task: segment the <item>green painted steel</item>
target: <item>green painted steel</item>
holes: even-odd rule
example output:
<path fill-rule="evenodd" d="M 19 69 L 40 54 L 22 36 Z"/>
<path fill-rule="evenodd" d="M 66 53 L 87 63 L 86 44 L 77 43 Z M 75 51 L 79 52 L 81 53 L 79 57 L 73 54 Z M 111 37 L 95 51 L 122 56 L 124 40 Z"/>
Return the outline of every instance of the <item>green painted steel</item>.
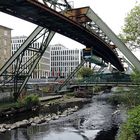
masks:
<path fill-rule="evenodd" d="M 100 66 L 105 67 L 107 66 L 102 58 L 95 55 L 94 55 L 92 51 L 93 51 L 92 48 L 84 48 L 83 51 L 83 58 L 85 61 L 89 61 L 87 62 L 93 63 Z"/>
<path fill-rule="evenodd" d="M 88 17 L 101 29 L 114 44 L 124 55 L 132 64 L 136 69 L 140 71 L 140 61 L 138 59 L 127 47 L 115 34 L 107 25 L 92 9 L 89 9 L 88 13 L 87 11 L 87 17 Z"/>
<path fill-rule="evenodd" d="M 105 67 L 107 66 L 103 60 L 103 59 L 94 55 L 93 54 L 89 60 L 90 63 L 93 63 L 100 66 Z"/>
<path fill-rule="evenodd" d="M 107 83 L 116 82 L 118 83 L 121 82 L 119 83 L 124 82 L 132 82 L 130 75 L 122 73 L 107 73 L 105 74 L 95 74 L 92 76 L 83 78 L 83 79 L 76 81 L 74 82 L 77 84 L 78 84 L 82 83 L 80 84 L 85 83 L 103 83 L 103 82 Z"/>

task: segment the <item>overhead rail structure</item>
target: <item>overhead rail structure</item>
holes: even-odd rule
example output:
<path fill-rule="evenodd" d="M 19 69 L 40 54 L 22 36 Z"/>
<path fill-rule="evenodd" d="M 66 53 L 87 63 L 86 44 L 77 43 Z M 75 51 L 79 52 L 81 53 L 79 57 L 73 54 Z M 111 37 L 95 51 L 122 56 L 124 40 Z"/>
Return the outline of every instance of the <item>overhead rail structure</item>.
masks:
<path fill-rule="evenodd" d="M 38 26 L 35 30 L 29 37 L 21 46 L 18 50 L 7 62 L 0 71 L 0 74 L 3 78 L 3 82 L 13 79 L 14 80 L 16 92 L 19 94 L 27 82 L 31 74 L 37 65 L 42 56 L 50 42 L 56 32 L 68 37 L 84 45 L 88 48 L 92 48 L 92 53 L 98 57 L 102 58 L 106 63 L 110 62 L 114 66 L 120 71 L 124 71 L 123 65 L 122 65 L 117 53 L 116 47 L 121 48 L 120 50 L 124 53 L 126 53 L 126 56 L 134 66 L 140 70 L 140 64 L 138 60 L 128 50 L 120 47 L 125 47 L 115 35 L 99 17 L 88 7 L 79 8 L 75 9 L 71 9 L 71 5 L 65 0 L 64 0 L 64 4 L 59 3 L 58 0 L 17 0 L 0 0 L 0 11 L 14 16 L 20 18 L 38 25 Z M 43 30 L 45 31 L 42 37 L 42 44 L 40 48 L 30 48 L 31 44 L 40 37 L 38 37 Z M 34 56 L 22 65 L 22 59 L 26 51 L 33 51 Z M 12 71 L 7 69 L 12 65 Z M 64 6 L 66 8 L 61 9 L 60 6 Z M 18 83 L 21 83 L 20 89 L 18 86 Z M 57 10 L 59 6 L 60 10 Z M 7 78 L 11 76 L 11 79 Z"/>
<path fill-rule="evenodd" d="M 77 14 L 79 11 L 79 14 L 74 16 L 80 20 L 79 22 L 76 21 L 71 19 L 67 14 L 62 15 L 61 13 L 54 10 L 49 7 L 48 6 L 41 3 L 36 0 L 1 0 L 0 3 L 0 11 L 4 12 L 11 15 L 15 16 L 33 23 L 43 27 L 59 33 L 70 38 L 75 40 L 89 48 L 93 48 L 94 53 L 108 62 L 109 62 L 116 67 L 119 71 L 123 71 L 124 70 L 122 65 L 119 59 L 109 44 L 105 42 L 102 38 L 95 33 L 90 30 L 91 29 L 86 28 L 86 23 L 91 22 L 92 20 L 86 16 L 86 12 L 91 8 L 87 7 L 86 7 L 78 9 Z M 72 10 L 68 13 L 69 16 L 70 12 L 74 10 Z"/>

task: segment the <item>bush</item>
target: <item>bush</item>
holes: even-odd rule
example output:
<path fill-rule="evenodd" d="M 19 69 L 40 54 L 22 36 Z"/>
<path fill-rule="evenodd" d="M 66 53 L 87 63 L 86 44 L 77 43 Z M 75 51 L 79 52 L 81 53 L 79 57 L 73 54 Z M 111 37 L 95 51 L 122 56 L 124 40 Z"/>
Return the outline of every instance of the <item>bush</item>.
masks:
<path fill-rule="evenodd" d="M 128 129 L 132 130 L 132 131 L 136 136 L 140 136 L 140 105 L 136 107 L 128 112 L 128 116 L 129 115 L 127 123 Z"/>
<path fill-rule="evenodd" d="M 133 132 L 129 130 L 128 131 L 127 124 L 126 123 L 122 125 L 120 129 L 119 135 L 117 139 L 118 140 L 136 140 L 136 138 Z"/>
<path fill-rule="evenodd" d="M 75 96 L 74 92 L 70 92 L 66 94 L 68 97 L 74 97 Z"/>
<path fill-rule="evenodd" d="M 100 86 L 97 85 L 93 87 L 93 89 L 94 93 L 102 91 L 104 89 Z"/>
<path fill-rule="evenodd" d="M 24 106 L 29 109 L 30 108 L 32 108 L 34 106 L 38 106 L 40 104 L 39 99 L 37 95 L 29 95 L 28 97 L 27 95 L 23 101 Z"/>
<path fill-rule="evenodd" d="M 139 105 L 140 103 L 139 104 L 140 98 L 140 94 L 138 93 L 134 93 L 136 92 L 132 90 L 130 91 L 125 91 L 118 93 L 114 94 L 111 96 L 110 97 L 108 100 L 111 104 L 116 104 L 114 105 L 119 104 L 123 104 L 129 108 L 132 108 Z"/>
<path fill-rule="evenodd" d="M 118 140 L 138 140 L 140 137 L 140 105 L 136 107 L 135 108 L 130 110 L 128 113 L 128 118 L 126 123 L 124 124 L 123 125 L 121 129 L 121 130 Z"/>
<path fill-rule="evenodd" d="M 132 80 L 134 84 L 136 84 L 138 85 L 132 88 L 131 89 L 126 95 L 125 100 L 127 96 L 127 103 L 131 104 L 129 106 L 134 108 L 128 111 L 128 118 L 126 122 L 122 125 L 118 139 L 119 140 L 140 140 L 140 102 L 139 104 L 140 96 L 140 73 L 139 71 L 135 71 L 131 76 Z"/>

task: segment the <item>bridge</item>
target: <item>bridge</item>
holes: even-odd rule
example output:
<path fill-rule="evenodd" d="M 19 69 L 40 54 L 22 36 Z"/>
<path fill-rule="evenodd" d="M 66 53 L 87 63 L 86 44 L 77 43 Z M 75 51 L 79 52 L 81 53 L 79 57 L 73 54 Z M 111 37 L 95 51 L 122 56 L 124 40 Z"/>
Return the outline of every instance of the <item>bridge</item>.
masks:
<path fill-rule="evenodd" d="M 117 53 L 116 48 L 119 48 L 120 50 L 126 57 L 131 63 L 134 67 L 140 70 L 140 62 L 118 38 L 111 30 L 94 12 L 90 7 L 85 7 L 73 9 L 71 7 L 66 0 L 65 0 L 63 4 L 53 0 L 44 0 L 40 1 L 34 0 L 0 0 L 0 11 L 17 17 L 33 23 L 38 25 L 38 26 L 21 46 L 17 51 L 5 64 L 0 71 L 1 80 L 1 84 L 5 85 L 7 83 L 14 80 L 14 93 L 15 97 L 18 97 L 20 93 L 21 93 L 33 71 L 34 70 L 45 51 L 56 32 L 68 37 L 84 45 L 88 48 L 92 48 L 92 53 L 98 57 L 102 58 L 106 63 L 110 63 L 120 71 L 124 71 L 123 65 L 122 65 Z M 23 55 L 28 51 L 33 52 L 33 56 L 25 62 L 23 62 Z M 38 39 L 42 39 L 42 44 L 39 48 L 31 47 L 31 44 Z M 19 88 L 18 84 L 19 82 L 22 83 Z M 58 11 L 58 6 L 64 9 L 60 8 Z"/>
<path fill-rule="evenodd" d="M 85 87 L 102 86 L 122 86 L 126 87 L 131 86 L 129 87 L 135 86 L 137 85 L 133 83 L 131 79 L 130 75 L 118 72 L 114 72 L 116 73 L 96 73 L 89 77 L 85 77 L 81 79 L 73 80 L 68 81 L 68 82 L 63 84 L 59 86 L 58 91 L 59 92 L 63 91 L 64 90 L 70 90 L 81 87 Z"/>

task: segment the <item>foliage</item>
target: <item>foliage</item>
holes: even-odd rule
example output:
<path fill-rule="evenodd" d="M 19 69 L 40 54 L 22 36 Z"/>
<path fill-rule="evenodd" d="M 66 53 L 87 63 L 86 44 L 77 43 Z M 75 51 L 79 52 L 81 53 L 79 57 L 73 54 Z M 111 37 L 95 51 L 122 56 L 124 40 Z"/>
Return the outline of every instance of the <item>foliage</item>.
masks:
<path fill-rule="evenodd" d="M 135 108 L 130 110 L 128 113 L 128 118 L 126 123 L 122 125 L 124 126 L 121 127 L 121 130 L 118 140 L 138 140 L 136 139 L 140 138 L 140 114 L 139 116 L 140 112 L 140 105 L 136 107 Z"/>
<path fill-rule="evenodd" d="M 137 136 L 140 136 L 140 105 L 138 106 L 133 109 L 129 111 L 128 115 L 129 115 L 127 123 L 129 129 L 133 131 L 132 132 Z"/>
<path fill-rule="evenodd" d="M 97 85 L 93 87 L 93 89 L 94 93 L 102 91 L 102 87 Z"/>
<path fill-rule="evenodd" d="M 43 87 L 42 90 L 44 92 L 49 92 L 49 87 Z"/>
<path fill-rule="evenodd" d="M 118 137 L 117 140 L 136 140 L 134 133 L 133 134 L 131 130 L 130 132 L 127 128 L 127 124 L 123 124 L 120 129 L 120 132 Z"/>
<path fill-rule="evenodd" d="M 8 102 L 4 103 L 0 103 L 0 111 L 3 110 L 16 107 L 17 105 L 17 103 L 13 102 Z"/>
<path fill-rule="evenodd" d="M 122 30 L 122 33 L 119 35 L 123 42 L 127 44 L 128 44 L 128 45 L 131 49 L 138 48 L 139 48 L 140 44 L 140 5 L 136 5 L 128 14 L 126 18 L 125 17 L 125 22 L 124 26 Z"/>
<path fill-rule="evenodd" d="M 93 73 L 93 70 L 91 68 L 83 67 L 78 71 L 77 75 L 84 78 L 86 77 L 90 77 Z"/>
<path fill-rule="evenodd" d="M 39 99 L 37 95 L 32 95 L 34 94 L 28 96 L 27 95 L 23 101 L 24 106 L 27 108 L 33 108 L 31 107 L 35 106 L 39 105 Z"/>
<path fill-rule="evenodd" d="M 68 97 L 74 97 L 74 92 L 70 92 L 65 95 Z"/>
<path fill-rule="evenodd" d="M 16 103 L 16 107 L 18 108 L 22 107 L 26 107 L 28 109 L 32 108 L 34 106 L 38 106 L 40 104 L 39 99 L 37 95 L 31 94 L 32 95 L 27 96 L 21 100 L 22 99 L 18 99 L 18 101 Z"/>
<path fill-rule="evenodd" d="M 121 87 L 117 89 L 117 93 L 116 93 L 111 97 L 109 98 L 109 102 L 117 104 L 124 104 L 128 107 L 131 108 L 136 106 L 140 104 L 139 99 L 140 101 L 140 84 L 139 86 L 140 82 L 140 72 L 136 70 L 132 73 L 131 77 L 133 84 L 136 84 L 136 86 L 131 87 L 129 91 L 124 91 L 122 87 L 121 89 Z"/>
<path fill-rule="evenodd" d="M 116 104 L 114 105 L 121 104 L 122 104 L 128 107 L 129 108 L 131 108 L 137 105 L 139 105 L 140 98 L 140 94 L 135 94 L 134 92 L 130 91 L 121 91 L 120 95 L 119 93 L 116 93 L 107 100 L 112 104 Z"/>
<path fill-rule="evenodd" d="M 32 107 L 37 106 L 40 104 L 39 99 L 37 95 L 28 95 L 30 96 L 26 96 L 23 100 L 19 99 L 15 102 L 15 101 L 6 102 L 4 103 L 0 103 L 0 110 L 10 109 L 13 108 L 17 108 L 26 107 L 27 109 L 31 109 Z"/>
<path fill-rule="evenodd" d="M 118 140 L 139 140 L 140 138 L 140 101 L 139 103 L 140 99 L 140 89 L 139 85 L 135 87 L 134 87 L 129 91 L 131 92 L 127 92 L 127 95 L 129 95 L 129 99 L 126 95 L 124 96 L 127 102 L 129 101 L 129 102 L 133 108 L 132 109 L 128 111 L 128 118 L 126 122 L 122 125 L 121 130 L 119 135 Z M 140 82 L 140 72 L 136 71 L 135 70 L 131 77 L 134 84 L 139 84 Z"/>
<path fill-rule="evenodd" d="M 140 84 L 140 71 L 134 70 L 133 74 L 132 72 L 131 78 L 134 84 Z"/>

